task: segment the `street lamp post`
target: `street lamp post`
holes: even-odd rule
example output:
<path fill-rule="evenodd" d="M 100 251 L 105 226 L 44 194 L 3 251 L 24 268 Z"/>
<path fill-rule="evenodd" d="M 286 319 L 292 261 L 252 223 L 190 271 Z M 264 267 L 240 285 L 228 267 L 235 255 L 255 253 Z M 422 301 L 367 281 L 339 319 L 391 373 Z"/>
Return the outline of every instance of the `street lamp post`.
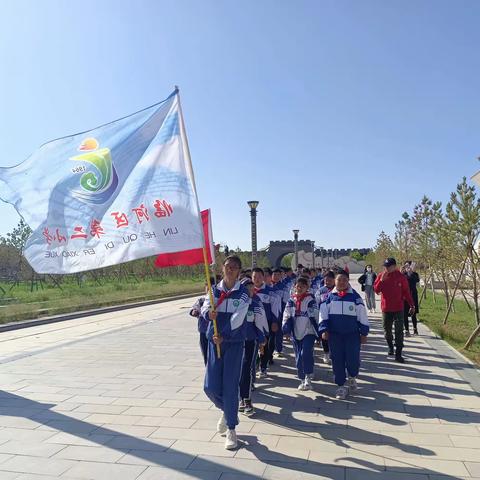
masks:
<path fill-rule="evenodd" d="M 315 269 L 315 242 L 313 241 L 311 242 L 312 252 L 312 268 Z"/>
<path fill-rule="evenodd" d="M 257 201 L 247 201 L 250 208 L 251 224 L 251 234 L 252 256 L 252 268 L 255 268 L 257 265 L 257 224 L 256 226 L 257 209 L 259 202 Z"/>
<path fill-rule="evenodd" d="M 321 267 L 323 270 L 324 264 L 323 251 L 323 247 L 320 247 L 321 259 Z"/>
<path fill-rule="evenodd" d="M 298 237 L 299 231 L 298 229 L 294 229 L 293 231 L 294 235 L 294 252 L 295 264 L 295 268 L 298 269 Z"/>

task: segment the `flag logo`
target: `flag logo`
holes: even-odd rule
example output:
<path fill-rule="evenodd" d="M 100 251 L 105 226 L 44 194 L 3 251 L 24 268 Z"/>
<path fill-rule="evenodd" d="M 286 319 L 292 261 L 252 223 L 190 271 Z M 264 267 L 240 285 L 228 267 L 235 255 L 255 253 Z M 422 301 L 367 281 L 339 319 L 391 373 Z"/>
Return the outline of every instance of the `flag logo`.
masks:
<path fill-rule="evenodd" d="M 99 142 L 95 138 L 91 137 L 83 140 L 78 148 L 79 151 L 86 152 L 69 158 L 75 162 L 82 162 L 79 166 L 72 168 L 74 174 L 81 174 L 79 182 L 80 189 L 73 189 L 72 194 L 78 199 L 86 203 L 97 204 L 103 204 L 109 201 L 115 192 L 118 185 L 118 177 L 112 159 L 110 148 L 100 148 Z"/>

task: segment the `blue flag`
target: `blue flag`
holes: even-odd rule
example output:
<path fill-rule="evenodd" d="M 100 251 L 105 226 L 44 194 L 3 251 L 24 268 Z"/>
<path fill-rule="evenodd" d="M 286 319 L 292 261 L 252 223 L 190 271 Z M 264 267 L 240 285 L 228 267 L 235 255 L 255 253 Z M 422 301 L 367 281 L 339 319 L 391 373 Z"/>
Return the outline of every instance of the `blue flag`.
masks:
<path fill-rule="evenodd" d="M 62 138 L 46 143 L 21 164 L 10 168 L 0 168 L 0 198 L 13 205 L 33 231 L 27 242 L 24 255 L 37 273 L 73 273 L 116 264 L 152 255 L 203 247 L 203 237 L 197 198 L 179 103 L 177 89 L 164 101 L 134 114 L 86 132 Z"/>

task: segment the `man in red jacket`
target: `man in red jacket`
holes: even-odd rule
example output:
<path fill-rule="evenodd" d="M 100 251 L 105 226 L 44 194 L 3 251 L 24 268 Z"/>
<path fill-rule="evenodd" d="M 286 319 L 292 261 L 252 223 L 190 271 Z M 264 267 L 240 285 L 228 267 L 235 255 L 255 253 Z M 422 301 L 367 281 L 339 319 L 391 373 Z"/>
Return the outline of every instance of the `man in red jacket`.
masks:
<path fill-rule="evenodd" d="M 384 263 L 384 271 L 377 278 L 374 284 L 374 292 L 381 295 L 381 306 L 383 321 L 383 325 L 385 336 L 389 349 L 388 355 L 394 355 L 394 347 L 392 329 L 394 323 L 395 326 L 395 360 L 400 363 L 405 363 L 402 355 L 404 335 L 403 328 L 403 311 L 404 301 L 408 303 L 410 307 L 410 314 L 414 310 L 414 305 L 407 279 L 397 268 L 396 260 L 390 256 Z"/>

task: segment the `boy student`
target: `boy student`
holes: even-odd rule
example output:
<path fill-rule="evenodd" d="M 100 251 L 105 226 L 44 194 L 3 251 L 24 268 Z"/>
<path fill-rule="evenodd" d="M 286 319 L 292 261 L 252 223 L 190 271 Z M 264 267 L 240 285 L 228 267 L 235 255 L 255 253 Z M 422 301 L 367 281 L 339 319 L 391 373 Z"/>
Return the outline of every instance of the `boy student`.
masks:
<path fill-rule="evenodd" d="M 208 344 L 208 354 L 204 388 L 205 393 L 209 398 L 223 413 L 217 424 L 217 431 L 221 434 L 226 434 L 225 448 L 230 450 L 237 448 L 237 440 L 235 428 L 238 423 L 238 410 L 239 386 L 247 324 L 246 318 L 250 300 L 247 289 L 237 280 L 241 269 L 241 260 L 236 256 L 228 256 L 225 260 L 223 266 L 223 279 L 212 289 L 215 303 L 215 312 L 208 296 L 205 301 L 202 308 L 202 314 L 210 321 L 207 332 Z M 214 335 L 213 320 L 217 319 L 217 335 Z M 216 345 L 220 346 L 221 356 L 218 358 Z"/>
<path fill-rule="evenodd" d="M 331 358 L 335 382 L 338 386 L 336 393 L 336 399 L 345 399 L 349 392 L 353 392 L 357 389 L 356 378 L 359 372 L 360 362 L 360 343 L 366 343 L 369 330 L 369 325 L 367 313 L 361 297 L 349 284 L 349 277 L 347 272 L 339 270 L 335 278 L 335 288 L 325 301 L 320 305 L 320 321 L 319 332 L 324 340 L 328 340 L 331 354 Z M 349 377 L 347 381 L 347 371 Z"/>
<path fill-rule="evenodd" d="M 204 361 L 205 366 L 207 363 L 208 341 L 206 334 L 208 326 L 208 322 L 201 313 L 201 309 L 205 301 L 206 297 L 208 297 L 208 286 L 206 283 L 205 288 L 205 295 L 197 299 L 197 300 L 192 307 L 189 313 L 192 317 L 198 318 L 197 326 L 199 334 L 199 341 L 200 347 Z M 215 283 L 215 278 L 211 276 L 210 281 L 212 287 Z"/>
<path fill-rule="evenodd" d="M 278 297 L 278 301 L 280 302 L 280 311 L 279 318 L 282 318 L 286 303 L 289 297 L 285 301 L 285 291 L 287 288 L 287 283 L 282 277 L 282 269 L 277 268 L 272 271 L 272 288 L 274 292 Z M 283 334 L 280 328 L 275 335 L 275 349 L 277 353 L 278 358 L 283 358 L 282 350 L 283 352 Z"/>
<path fill-rule="evenodd" d="M 311 390 L 314 365 L 314 345 L 317 337 L 318 323 L 318 310 L 316 302 L 313 296 L 309 291 L 309 280 L 303 277 L 299 277 L 296 281 L 292 298 L 287 303 L 283 317 L 283 325 L 282 329 L 287 338 L 292 337 L 295 354 L 298 377 L 301 381 L 298 390 Z"/>
<path fill-rule="evenodd" d="M 241 282 L 248 291 L 251 301 L 247 315 L 247 329 L 241 375 L 240 380 L 240 402 L 239 411 L 248 416 L 253 414 L 254 410 L 251 400 L 251 395 L 255 371 L 255 363 L 259 345 L 264 346 L 269 330 L 268 323 L 263 305 L 259 297 L 255 295 L 253 282 L 250 279 L 246 278 Z"/>
<path fill-rule="evenodd" d="M 333 290 L 335 286 L 335 275 L 332 271 L 328 271 L 323 275 L 324 282 L 324 286 L 317 289 L 315 296 L 319 309 L 321 304 L 326 301 L 329 295 Z M 326 364 L 330 363 L 330 351 L 329 347 L 328 340 L 321 338 L 323 353 L 322 361 Z"/>
<path fill-rule="evenodd" d="M 264 272 L 262 268 L 256 267 L 252 270 L 252 278 L 255 289 L 254 288 L 255 293 L 260 299 L 264 307 L 269 327 L 269 331 L 267 343 L 260 355 L 260 378 L 265 378 L 267 374 L 268 363 L 273 364 L 273 352 L 275 348 L 275 335 L 279 328 L 279 323 L 280 305 L 278 296 L 276 295 L 271 287 L 265 284 L 264 277 Z"/>

